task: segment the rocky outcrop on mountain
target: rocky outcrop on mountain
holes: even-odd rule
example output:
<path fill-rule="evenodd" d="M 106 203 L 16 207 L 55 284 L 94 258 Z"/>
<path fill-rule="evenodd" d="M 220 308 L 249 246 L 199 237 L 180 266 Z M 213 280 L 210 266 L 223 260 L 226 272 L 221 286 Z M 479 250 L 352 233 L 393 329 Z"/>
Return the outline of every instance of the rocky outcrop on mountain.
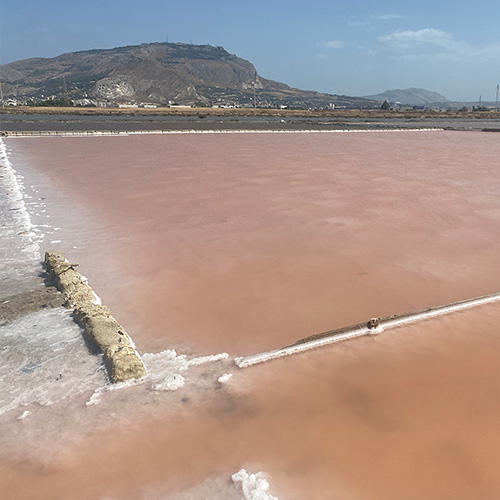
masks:
<path fill-rule="evenodd" d="M 262 78 L 250 62 L 229 53 L 221 47 L 180 43 L 150 43 L 141 45 L 99 50 L 91 50 L 64 54 L 53 58 L 34 58 L 6 64 L 1 67 L 3 95 L 5 99 L 30 100 L 38 101 L 49 98 L 61 98 L 91 102 L 114 103 L 126 102 L 164 105 L 169 103 L 210 105 L 217 104 L 253 105 L 255 98 L 260 105 L 315 106 L 327 106 L 332 103 L 360 107 L 368 105 L 364 99 L 333 95 L 295 89 L 285 84 Z"/>
<path fill-rule="evenodd" d="M 382 102 L 387 101 L 390 103 L 397 103 L 411 105 L 443 104 L 450 102 L 448 99 L 439 94 L 439 93 L 418 88 L 409 88 L 404 90 L 400 89 L 388 90 L 382 93 L 365 97 L 365 98 Z"/>

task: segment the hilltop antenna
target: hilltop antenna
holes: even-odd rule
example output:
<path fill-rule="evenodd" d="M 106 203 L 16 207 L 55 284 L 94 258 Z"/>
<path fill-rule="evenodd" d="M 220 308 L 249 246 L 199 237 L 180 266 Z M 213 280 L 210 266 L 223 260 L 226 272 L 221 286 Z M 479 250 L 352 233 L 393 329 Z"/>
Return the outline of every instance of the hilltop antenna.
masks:
<path fill-rule="evenodd" d="M 498 84 L 497 83 L 496 92 L 496 98 L 495 111 L 498 111 L 498 101 L 499 89 L 500 85 Z"/>
<path fill-rule="evenodd" d="M 165 38 L 165 43 L 168 43 L 168 33 L 166 33 Z"/>

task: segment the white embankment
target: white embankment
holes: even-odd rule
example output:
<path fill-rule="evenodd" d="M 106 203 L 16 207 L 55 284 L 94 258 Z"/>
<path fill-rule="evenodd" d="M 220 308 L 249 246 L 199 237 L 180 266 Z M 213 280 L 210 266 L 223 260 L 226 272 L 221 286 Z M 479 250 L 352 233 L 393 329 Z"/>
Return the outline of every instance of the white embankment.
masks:
<path fill-rule="evenodd" d="M 24 188 L 21 176 L 15 172 L 9 160 L 6 146 L 0 138 L 0 296 L 12 295 L 21 291 L 35 288 L 38 282 L 36 270 L 40 262 L 39 239 L 35 233 L 33 225 L 25 203 Z"/>
<path fill-rule="evenodd" d="M 368 322 L 322 333 L 305 338 L 289 346 L 244 357 L 235 358 L 235 363 L 241 368 L 251 366 L 259 363 L 309 350 L 329 344 L 362 336 L 381 333 L 385 330 L 428 319 L 495 302 L 500 301 L 500 292 L 488 295 L 413 312 L 379 319 L 375 319 Z"/>
<path fill-rule="evenodd" d="M 301 129 L 294 130 L 284 129 L 267 130 L 261 129 L 234 129 L 236 130 L 223 129 L 195 130 L 197 129 L 174 130 L 141 130 L 119 131 L 43 131 L 36 132 L 26 131 L 9 131 L 7 136 L 16 138 L 29 137 L 75 137 L 98 136 L 119 136 L 142 135 L 169 134 L 269 134 L 280 133 L 278 134 L 315 133 L 323 134 L 328 133 L 369 133 L 392 132 L 418 132 L 441 131 L 444 129 L 436 126 L 429 128 L 411 128 L 389 129 L 337 129 L 333 130 Z"/>

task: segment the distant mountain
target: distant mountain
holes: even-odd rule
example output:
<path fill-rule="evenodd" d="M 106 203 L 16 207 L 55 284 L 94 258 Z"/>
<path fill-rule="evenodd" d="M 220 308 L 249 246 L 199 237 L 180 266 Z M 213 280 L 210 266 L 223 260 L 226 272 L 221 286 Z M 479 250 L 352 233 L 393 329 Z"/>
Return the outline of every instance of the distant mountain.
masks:
<path fill-rule="evenodd" d="M 382 101 L 386 100 L 390 103 L 398 103 L 412 105 L 423 105 L 435 103 L 446 103 L 450 101 L 439 93 L 417 88 L 409 88 L 404 90 L 400 89 L 388 90 L 382 93 L 364 97 L 367 99 Z"/>
<path fill-rule="evenodd" d="M 332 104 L 348 107 L 368 107 L 374 104 L 362 98 L 325 94 L 292 88 L 285 84 L 266 79 L 258 75 L 254 66 L 249 62 L 229 53 L 221 47 L 180 43 L 151 43 L 139 45 L 100 50 L 91 50 L 64 54 L 53 58 L 36 58 L 19 61 L 1 66 L 3 98 L 21 102 L 31 99 L 37 101 L 49 98 L 65 98 L 75 100 L 81 104 L 137 103 L 205 105 L 242 105 L 251 106 L 255 96 L 258 106 L 279 105 L 302 107 L 320 107 Z"/>

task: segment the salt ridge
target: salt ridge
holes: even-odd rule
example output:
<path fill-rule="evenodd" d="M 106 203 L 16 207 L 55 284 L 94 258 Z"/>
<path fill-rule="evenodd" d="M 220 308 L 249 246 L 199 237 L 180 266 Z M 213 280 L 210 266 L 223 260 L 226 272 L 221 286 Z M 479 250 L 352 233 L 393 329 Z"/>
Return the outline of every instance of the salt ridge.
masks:
<path fill-rule="evenodd" d="M 193 129 L 187 130 L 165 130 L 143 131 L 93 131 L 71 132 L 38 132 L 34 133 L 30 132 L 9 132 L 8 138 L 43 137 L 78 137 L 101 136 L 123 136 L 138 135 L 171 134 L 269 134 L 286 133 L 284 134 L 307 133 L 318 133 L 322 134 L 329 133 L 368 133 L 391 132 L 418 132 L 441 131 L 444 129 L 435 127 L 437 128 L 418 128 L 386 129 L 369 130 L 359 129 L 321 130 L 312 129 L 290 130 L 262 130 L 248 129 L 226 130 L 218 130 L 214 129 L 208 130 L 197 130 Z"/>
<path fill-rule="evenodd" d="M 23 290 L 27 290 L 39 286 L 39 281 L 37 277 L 37 272 L 40 260 L 40 242 L 42 238 L 40 232 L 32 222 L 28 209 L 28 205 L 37 203 L 29 201 L 30 196 L 26 194 L 22 176 L 15 171 L 9 160 L 7 147 L 1 138 L 0 140 L 0 220 L 1 224 L 0 231 L 0 277 L 2 281 L 2 289 L 0 293 L 4 296 L 16 294 Z"/>
<path fill-rule="evenodd" d="M 40 260 L 39 245 L 36 236 L 33 231 L 34 227 L 27 209 L 23 195 L 24 191 L 24 187 L 21 181 L 21 176 L 17 176 L 16 173 L 9 160 L 6 145 L 0 137 L 0 165 L 2 168 L 2 177 L 0 177 L 0 186 L 6 194 L 7 204 L 12 212 L 12 221 L 2 220 L 2 231 L 0 234 L 2 238 L 12 236 L 24 236 L 24 247 L 21 251 L 31 259 Z"/>
<path fill-rule="evenodd" d="M 268 351 L 244 357 L 238 357 L 234 359 L 237 366 L 243 368 L 282 357 L 288 356 L 330 344 L 362 336 L 377 334 L 382 332 L 387 329 L 395 328 L 427 319 L 434 318 L 448 314 L 500 301 L 500 293 L 496 293 L 446 305 L 440 306 L 425 310 L 398 316 L 394 318 L 381 319 L 376 328 L 371 328 L 364 324 L 359 324 L 346 328 L 341 331 L 332 331 L 330 335 L 325 334 L 322 337 L 308 340 L 307 338 L 302 342 L 297 343 L 278 349 Z"/>

